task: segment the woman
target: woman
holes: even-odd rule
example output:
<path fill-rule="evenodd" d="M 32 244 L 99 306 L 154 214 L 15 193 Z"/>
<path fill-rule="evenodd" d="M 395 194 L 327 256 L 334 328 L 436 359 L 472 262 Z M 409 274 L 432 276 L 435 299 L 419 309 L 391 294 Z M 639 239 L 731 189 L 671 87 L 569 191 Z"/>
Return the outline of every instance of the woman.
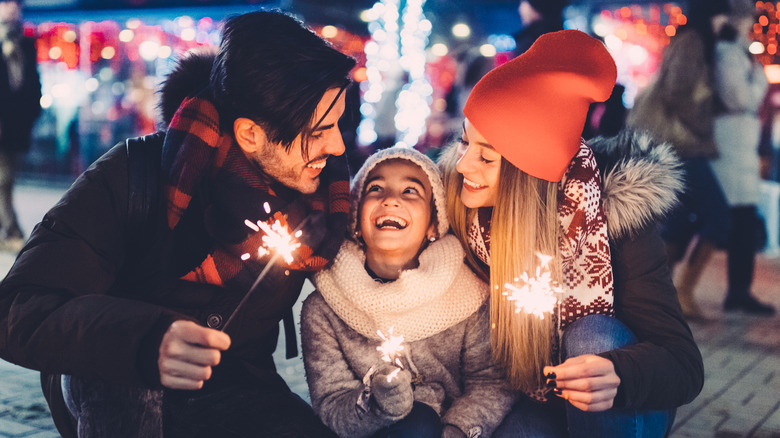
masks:
<path fill-rule="evenodd" d="M 687 25 L 680 27 L 663 52 L 663 58 L 654 81 L 638 95 L 634 106 L 628 115 L 627 124 L 635 129 L 645 130 L 658 139 L 670 143 L 683 163 L 686 185 L 678 206 L 663 222 L 662 232 L 671 268 L 681 265 L 676 287 L 685 317 L 701 320 L 703 315 L 695 299 L 694 293 L 699 280 L 716 249 L 725 246 L 730 224 L 727 201 L 710 164 L 719 154 L 713 136 L 713 127 L 716 104 L 713 82 L 714 50 L 717 35 L 727 20 L 732 7 L 730 0 L 690 0 Z"/>
<path fill-rule="evenodd" d="M 755 21 L 751 13 L 753 9 L 751 5 L 732 14 L 729 24 L 723 26 L 715 44 L 714 65 L 715 92 L 721 105 L 721 110 L 714 119 L 714 137 L 720 157 L 712 162 L 712 168 L 723 190 L 730 208 L 731 226 L 726 247 L 728 255 L 728 289 L 724 305 L 726 311 L 742 311 L 759 315 L 770 316 L 774 314 L 774 308 L 759 301 L 750 294 L 758 245 L 755 228 L 760 226 L 756 207 L 760 200 L 760 159 L 758 155 L 761 127 L 758 111 L 766 94 L 768 83 L 762 64 L 747 51 L 749 31 Z"/>
<path fill-rule="evenodd" d="M 368 158 L 355 177 L 352 188 L 351 239 L 344 243 L 332 266 L 315 276 L 317 290 L 303 303 L 301 336 L 305 369 L 313 406 L 323 421 L 341 437 L 489 437 L 508 411 L 515 399 L 490 357 L 487 285 L 464 264 L 464 252 L 457 238 L 448 233 L 445 195 L 438 168 L 429 158 L 411 148 L 393 147 L 376 153 Z M 382 336 L 404 336 L 400 362 L 385 363 L 377 349 L 382 343 Z"/>
<path fill-rule="evenodd" d="M 602 44 L 578 31 L 562 31 L 541 36 L 528 52 L 487 74 L 474 89 L 464 109 L 464 135 L 462 143 L 450 149 L 442 158 L 448 195 L 448 214 L 454 231 L 466 248 L 471 265 L 490 280 L 493 357 L 504 367 L 511 386 L 526 393 L 494 436 L 628 436 L 641 417 L 643 436 L 664 435 L 673 423 L 674 408 L 693 399 L 701 389 L 703 378 L 701 356 L 682 317 L 661 244 L 653 225 L 672 207 L 680 185 L 678 164 L 667 146 L 653 148 L 649 138 L 624 134 L 612 140 L 597 140 L 600 154 L 607 160 L 603 193 L 593 153 L 580 137 L 589 104 L 609 97 L 616 75 L 614 62 Z M 563 289 L 564 301 L 545 319 L 520 311 L 502 295 L 507 283 L 535 269 L 538 252 L 552 256 L 551 275 Z"/>

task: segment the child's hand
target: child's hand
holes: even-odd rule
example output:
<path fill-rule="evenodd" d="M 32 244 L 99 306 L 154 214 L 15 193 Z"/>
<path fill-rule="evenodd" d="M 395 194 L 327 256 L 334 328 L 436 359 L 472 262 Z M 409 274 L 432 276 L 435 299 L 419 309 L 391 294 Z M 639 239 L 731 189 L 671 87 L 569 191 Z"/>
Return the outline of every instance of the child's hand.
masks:
<path fill-rule="evenodd" d="M 375 401 L 379 408 L 385 413 L 393 417 L 404 417 L 410 413 L 413 405 L 414 398 L 411 383 L 411 372 L 401 369 L 390 364 L 383 364 L 373 376 L 371 380 L 372 393 Z"/>

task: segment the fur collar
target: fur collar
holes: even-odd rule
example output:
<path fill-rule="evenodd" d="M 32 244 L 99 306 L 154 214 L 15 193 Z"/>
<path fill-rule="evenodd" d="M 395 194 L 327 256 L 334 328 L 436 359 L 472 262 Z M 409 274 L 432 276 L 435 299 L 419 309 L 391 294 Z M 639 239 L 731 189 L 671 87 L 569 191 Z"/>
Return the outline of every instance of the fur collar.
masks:
<path fill-rule="evenodd" d="M 588 142 L 594 152 L 602 174 L 603 190 L 602 198 L 604 211 L 608 222 L 608 231 L 610 239 L 618 239 L 632 235 L 646 227 L 662 220 L 678 204 L 678 198 L 684 187 L 684 179 L 682 165 L 669 143 L 659 143 L 646 134 L 629 130 L 625 130 L 616 136 L 608 138 L 598 137 Z"/>
<path fill-rule="evenodd" d="M 173 69 L 162 83 L 158 91 L 159 97 L 158 111 L 162 122 L 161 130 L 165 130 L 168 126 L 184 99 L 195 95 L 209 85 L 211 69 L 216 55 L 216 49 L 211 48 L 207 49 L 203 49 L 190 51 L 182 55 Z"/>

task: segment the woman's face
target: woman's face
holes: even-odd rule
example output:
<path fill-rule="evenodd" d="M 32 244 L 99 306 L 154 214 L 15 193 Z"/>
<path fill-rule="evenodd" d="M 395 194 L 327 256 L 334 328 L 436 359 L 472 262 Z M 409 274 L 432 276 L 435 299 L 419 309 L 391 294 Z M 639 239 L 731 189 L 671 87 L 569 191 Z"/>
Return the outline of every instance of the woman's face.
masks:
<path fill-rule="evenodd" d="M 431 219 L 432 209 L 431 205 L 432 191 L 430 182 L 426 173 L 418 165 L 403 159 L 389 159 L 378 164 L 367 176 L 359 213 L 360 232 L 365 243 L 367 256 L 371 260 L 380 261 L 387 257 L 392 257 L 394 262 L 401 260 L 408 262 L 415 258 L 427 237 L 434 236 L 435 230 Z"/>
<path fill-rule="evenodd" d="M 469 208 L 489 207 L 494 206 L 497 198 L 501 161 L 502 157 L 476 129 L 469 121 L 465 119 L 461 141 L 458 152 L 459 158 L 456 169 L 463 177 L 463 184 L 461 192 L 461 199 L 464 205 Z"/>

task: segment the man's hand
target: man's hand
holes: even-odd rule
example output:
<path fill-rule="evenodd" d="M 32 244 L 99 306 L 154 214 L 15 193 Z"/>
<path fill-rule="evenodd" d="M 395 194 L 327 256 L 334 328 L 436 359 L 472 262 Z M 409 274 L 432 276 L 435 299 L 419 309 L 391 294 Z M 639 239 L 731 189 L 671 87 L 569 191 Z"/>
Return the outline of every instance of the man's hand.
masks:
<path fill-rule="evenodd" d="M 212 367 L 217 365 L 221 358 L 221 352 L 229 348 L 231 341 L 228 335 L 220 331 L 201 326 L 191 321 L 179 320 L 172 323 L 164 335 L 159 348 L 158 368 L 159 368 L 161 384 L 167 388 L 193 390 L 202 388 L 204 382 L 211 377 Z"/>
<path fill-rule="evenodd" d="M 591 412 L 602 411 L 612 408 L 620 381 L 611 361 L 602 357 L 594 355 L 584 355 L 571 358 L 556 367 L 545 367 L 543 371 L 548 378 L 548 382 L 555 382 L 556 393 L 567 400 L 574 406 L 583 411 Z"/>

